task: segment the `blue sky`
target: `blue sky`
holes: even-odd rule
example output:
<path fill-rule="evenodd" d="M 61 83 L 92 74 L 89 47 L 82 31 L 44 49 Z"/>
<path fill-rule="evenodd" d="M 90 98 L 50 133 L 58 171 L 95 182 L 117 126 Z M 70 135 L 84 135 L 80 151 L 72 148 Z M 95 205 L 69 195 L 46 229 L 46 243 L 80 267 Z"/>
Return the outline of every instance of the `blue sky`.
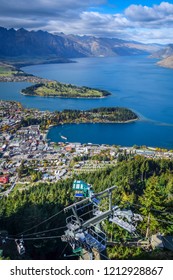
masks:
<path fill-rule="evenodd" d="M 36 30 L 41 29 L 50 32 L 63 32 L 67 34 L 90 35 L 104 37 L 115 37 L 127 40 L 133 40 L 145 43 L 163 43 L 161 44 L 173 43 L 173 0 L 164 1 L 154 0 L 118 0 L 62 0 L 14 0 L 0 0 L 0 26 L 8 28 L 12 27 L 17 29 L 22 27 L 31 30 Z"/>
<path fill-rule="evenodd" d="M 103 12 L 104 13 L 109 13 L 114 14 L 116 12 L 122 12 L 131 5 L 141 5 L 151 7 L 154 5 L 159 5 L 159 4 L 164 1 L 158 0 L 154 0 L 156 1 L 150 0 L 142 0 L 144 1 L 138 0 L 120 0 L 118 1 L 114 0 L 110 0 L 108 1 L 104 1 L 106 2 L 105 5 L 101 5 L 99 8 L 97 7 L 96 6 L 94 10 L 98 10 Z M 173 1 L 166 1 L 164 2 L 168 2 L 173 4 Z M 92 10 L 92 7 L 89 9 Z"/>

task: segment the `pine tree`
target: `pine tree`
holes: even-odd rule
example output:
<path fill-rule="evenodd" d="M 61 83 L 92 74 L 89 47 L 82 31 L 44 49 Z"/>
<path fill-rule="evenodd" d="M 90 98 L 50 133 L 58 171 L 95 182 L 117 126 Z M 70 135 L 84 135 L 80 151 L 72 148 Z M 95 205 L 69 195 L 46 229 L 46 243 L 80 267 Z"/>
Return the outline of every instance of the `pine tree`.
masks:
<path fill-rule="evenodd" d="M 146 189 L 145 189 L 143 194 L 139 199 L 139 200 L 141 204 L 141 213 L 143 214 L 144 218 L 144 224 L 143 228 L 146 232 L 147 238 L 150 232 L 150 234 L 154 233 L 157 233 L 157 230 L 161 229 L 161 224 L 159 220 L 161 217 L 163 211 L 164 213 L 166 202 L 166 193 L 164 188 L 159 185 L 158 181 L 158 177 L 154 176 L 152 176 L 147 182 Z"/>

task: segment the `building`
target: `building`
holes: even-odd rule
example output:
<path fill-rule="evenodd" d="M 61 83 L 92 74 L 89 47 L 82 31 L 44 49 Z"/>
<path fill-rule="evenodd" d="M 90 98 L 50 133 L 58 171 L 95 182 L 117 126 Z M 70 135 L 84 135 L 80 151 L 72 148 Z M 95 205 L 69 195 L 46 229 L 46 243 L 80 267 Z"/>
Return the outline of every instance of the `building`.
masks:
<path fill-rule="evenodd" d="M 1 175 L 0 178 L 0 183 L 6 184 L 9 183 L 9 176 L 7 175 Z"/>

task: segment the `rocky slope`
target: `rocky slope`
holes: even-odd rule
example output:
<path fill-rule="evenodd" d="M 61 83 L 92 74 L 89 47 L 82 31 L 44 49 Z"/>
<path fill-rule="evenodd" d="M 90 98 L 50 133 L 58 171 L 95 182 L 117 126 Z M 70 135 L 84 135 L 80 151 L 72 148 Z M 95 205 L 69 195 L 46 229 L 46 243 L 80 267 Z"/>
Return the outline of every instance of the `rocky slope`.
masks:
<path fill-rule="evenodd" d="M 166 68 L 173 68 L 173 55 L 171 56 L 170 56 L 162 60 L 157 63 L 158 65 Z"/>
<path fill-rule="evenodd" d="M 160 66 L 168 68 L 173 68 L 173 44 L 169 44 L 169 45 L 164 48 L 163 48 L 160 50 L 152 54 L 152 57 L 156 58 L 161 59 L 157 64 Z"/>

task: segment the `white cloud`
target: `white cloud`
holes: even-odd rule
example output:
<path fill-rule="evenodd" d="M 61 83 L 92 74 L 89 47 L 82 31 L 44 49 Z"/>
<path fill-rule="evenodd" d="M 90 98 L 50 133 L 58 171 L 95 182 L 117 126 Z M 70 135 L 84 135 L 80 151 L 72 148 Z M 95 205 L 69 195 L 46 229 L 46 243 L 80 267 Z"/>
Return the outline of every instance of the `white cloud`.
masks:
<path fill-rule="evenodd" d="M 151 24 L 159 23 L 161 20 L 162 24 L 164 22 L 170 22 L 170 19 L 173 20 L 173 4 L 171 4 L 167 2 L 163 2 L 159 5 L 153 5 L 153 7 L 144 6 L 140 5 L 132 5 L 128 7 L 125 11 L 125 16 L 131 21 L 141 23 L 145 23 L 147 22 Z"/>
<path fill-rule="evenodd" d="M 173 36 L 172 32 L 173 24 L 173 5 L 168 2 L 163 2 L 158 5 L 154 5 L 151 7 L 144 5 L 130 5 L 123 13 L 116 13 L 116 7 L 115 10 L 115 14 L 103 13 L 104 9 L 101 14 L 97 8 L 98 7 L 109 2 L 105 0 L 35 0 L 27 1 L 23 0 L 0 0 L 0 25 L 6 27 L 11 27 L 18 28 L 22 27 L 30 29 L 42 29 L 51 32 L 60 32 L 78 34 L 82 34 L 98 36 L 118 37 L 122 39 L 131 40 L 135 40 L 145 42 L 156 42 L 164 43 L 173 42 Z M 96 6 L 93 12 L 91 7 Z"/>
<path fill-rule="evenodd" d="M 22 27 L 30 29 L 37 29 L 41 28 L 48 31 L 52 32 L 57 31 L 68 31 L 67 25 L 71 31 L 70 25 L 75 21 L 78 23 L 78 19 L 80 19 L 80 15 L 83 11 L 87 9 L 92 5 L 99 5 L 104 4 L 108 1 L 104 0 L 89 0 L 85 1 L 79 0 L 62 0 L 64 1 L 56 0 L 28 0 L 30 1 L 22 0 L 0 0 L 0 25 L 9 28 L 9 27 L 20 28 Z M 63 30 L 63 26 L 67 28 Z"/>

